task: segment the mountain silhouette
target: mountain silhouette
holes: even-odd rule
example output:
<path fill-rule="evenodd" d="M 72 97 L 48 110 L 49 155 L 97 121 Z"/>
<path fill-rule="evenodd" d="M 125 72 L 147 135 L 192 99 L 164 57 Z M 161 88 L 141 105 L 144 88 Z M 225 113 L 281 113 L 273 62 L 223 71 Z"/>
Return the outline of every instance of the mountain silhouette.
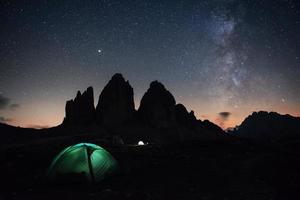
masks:
<path fill-rule="evenodd" d="M 70 100 L 66 102 L 64 123 L 68 124 L 77 125 L 87 125 L 92 124 L 95 120 L 94 96 L 92 86 L 86 89 L 88 90 L 85 90 L 82 95 L 80 91 L 78 91 L 76 96 L 74 100 Z"/>
<path fill-rule="evenodd" d="M 282 139 L 300 137 L 300 117 L 294 117 L 290 115 L 282 115 L 278 113 L 274 112 L 258 111 L 260 112 L 254 112 L 245 119 L 241 124 L 241 125 L 236 128 L 232 131 L 230 131 L 230 134 L 241 137 L 257 139 L 264 140 L 277 140 Z"/>
<path fill-rule="evenodd" d="M 188 112 L 184 105 L 179 103 L 175 105 L 175 115 L 177 123 L 178 123 L 184 126 L 192 128 L 197 120 L 195 116 L 194 115 L 194 111 L 192 111 Z"/>
<path fill-rule="evenodd" d="M 96 108 L 96 120 L 98 124 L 102 124 L 108 126 L 119 125 L 128 121 L 132 119 L 135 112 L 134 104 L 133 89 L 129 83 L 123 78 L 122 74 L 116 73 L 104 88 L 100 94 L 98 104 Z"/>
<path fill-rule="evenodd" d="M 175 103 L 176 105 L 175 99 L 171 93 L 166 89 L 165 89 L 164 85 L 157 81 L 153 81 L 152 83 L 151 81 L 150 87 L 146 92 L 142 98 L 140 104 L 140 108 L 139 106 L 138 112 L 141 118 L 142 119 L 147 123 L 152 126 L 159 128 L 167 128 L 171 126 L 175 123 L 176 118 L 175 117 Z"/>
<path fill-rule="evenodd" d="M 88 87 L 82 94 L 79 90 L 74 99 L 66 101 L 65 110 L 65 116 L 61 125 L 52 128 L 40 130 L 12 127 L 1 123 L 0 129 L 1 133 L 8 133 L 1 139 L 4 143 L 8 141 L 12 143 L 18 141 L 58 136 L 70 136 L 79 135 L 86 136 L 91 134 L 95 137 L 102 138 L 110 137 L 126 143 L 135 143 L 140 140 L 158 143 L 163 143 L 203 139 L 203 140 L 227 138 L 231 135 L 244 138 L 250 138 L 264 140 L 278 140 L 284 138 L 288 138 L 299 137 L 300 123 L 300 118 L 287 115 L 283 115 L 273 112 L 268 112 L 262 111 L 253 113 L 249 116 L 236 128 L 228 132 L 228 134 L 215 124 L 207 120 L 202 121 L 196 118 L 193 111 L 189 112 L 183 104 L 177 103 L 171 92 L 167 90 L 163 84 L 157 81 L 150 82 L 150 86 L 141 99 L 139 108 L 136 110 L 134 104 L 134 94 L 133 89 L 129 83 L 122 74 L 116 73 L 106 85 L 100 94 L 98 103 L 95 109 L 94 104 L 94 92 L 92 87 Z M 31 133 L 42 132 L 39 137 Z"/>
<path fill-rule="evenodd" d="M 184 105 L 176 102 L 174 96 L 167 90 L 163 84 L 157 81 L 151 82 L 149 88 L 142 97 L 138 111 L 134 107 L 134 95 L 133 90 L 128 81 L 126 81 L 122 75 L 117 73 L 111 79 L 100 94 L 98 104 L 95 111 L 93 104 L 93 91 L 91 87 L 81 95 L 79 91 L 74 100 L 67 101 L 66 106 L 66 116 L 63 124 L 67 124 L 71 126 L 89 126 L 89 124 L 97 124 L 98 126 L 107 127 L 107 131 L 118 135 L 130 141 L 137 140 L 137 138 L 144 138 L 161 142 L 196 139 L 203 139 L 222 138 L 227 134 L 217 125 L 207 120 L 202 121 L 196 118 L 193 111 L 188 112 Z M 260 112 L 254 112 L 243 121 L 240 126 L 227 132 L 231 135 L 246 138 L 250 138 L 264 140 L 277 140 L 282 138 L 295 137 L 299 136 L 300 124 L 300 118 L 287 115 L 281 115 L 275 112 L 258 111 Z"/>
<path fill-rule="evenodd" d="M 135 110 L 134 103 L 134 93 L 129 81 L 126 81 L 122 74 L 116 73 L 105 86 L 100 94 L 98 103 L 95 110 L 93 103 L 93 90 L 90 86 L 82 95 L 79 91 L 74 100 L 67 101 L 65 109 L 66 113 L 62 127 L 76 127 L 87 128 L 93 125 L 104 128 L 109 133 L 120 136 L 128 141 L 135 141 L 139 138 L 144 138 L 161 142 L 187 140 L 198 138 L 202 138 L 209 139 L 213 138 L 224 137 L 225 133 L 220 127 L 208 121 L 197 120 L 193 111 L 188 112 L 183 104 L 177 104 L 173 95 L 167 90 L 163 84 L 157 81 L 151 82 L 149 88 L 143 96 L 140 103 L 138 110 Z"/>

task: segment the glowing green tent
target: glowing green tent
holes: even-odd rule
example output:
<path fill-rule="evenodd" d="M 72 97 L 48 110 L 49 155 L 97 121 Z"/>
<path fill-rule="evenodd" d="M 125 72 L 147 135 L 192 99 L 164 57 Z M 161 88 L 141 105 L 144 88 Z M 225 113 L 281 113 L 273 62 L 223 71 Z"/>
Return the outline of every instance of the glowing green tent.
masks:
<path fill-rule="evenodd" d="M 79 175 L 89 181 L 100 181 L 115 170 L 117 166 L 117 161 L 113 158 L 109 152 L 97 145 L 88 143 L 80 143 L 75 145 L 67 147 L 56 156 L 51 165 L 48 172 L 48 177 L 52 180 L 63 177 L 69 177 L 66 175 Z"/>

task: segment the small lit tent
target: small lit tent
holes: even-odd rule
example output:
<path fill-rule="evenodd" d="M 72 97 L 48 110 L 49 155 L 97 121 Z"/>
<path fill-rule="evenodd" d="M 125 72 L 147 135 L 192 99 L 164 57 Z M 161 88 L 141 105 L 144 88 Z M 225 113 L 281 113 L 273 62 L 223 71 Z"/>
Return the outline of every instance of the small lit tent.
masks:
<path fill-rule="evenodd" d="M 113 158 L 109 152 L 97 145 L 89 143 L 80 143 L 75 145 L 67 147 L 56 156 L 51 165 L 48 172 L 48 176 L 50 180 L 59 179 L 62 177 L 72 177 L 72 175 L 76 175 L 89 181 L 100 181 L 115 170 L 117 166 L 117 161 Z"/>

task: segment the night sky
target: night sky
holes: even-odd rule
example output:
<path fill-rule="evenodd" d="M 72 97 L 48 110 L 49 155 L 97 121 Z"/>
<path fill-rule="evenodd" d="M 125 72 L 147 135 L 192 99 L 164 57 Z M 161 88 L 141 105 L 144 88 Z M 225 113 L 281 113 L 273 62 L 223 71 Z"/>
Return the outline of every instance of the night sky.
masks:
<path fill-rule="evenodd" d="M 175 97 L 178 103 L 182 103 L 190 110 L 194 110 L 197 117 L 201 119 L 208 119 L 225 128 L 237 125 L 253 111 L 264 110 L 300 116 L 300 4 L 298 0 L 245 0 L 149 1 L 114 1 L 110 0 L 78 1 L 74 0 L 66 1 L 24 1 L 0 1 L 0 122 L 26 127 L 44 127 L 58 125 L 63 121 L 65 101 L 75 97 L 77 90 L 83 91 L 89 86 L 94 86 L 95 102 L 97 104 L 100 92 L 114 73 L 120 72 L 128 79 L 135 91 L 135 105 L 138 109 L 140 99 L 153 80 L 161 81 Z"/>

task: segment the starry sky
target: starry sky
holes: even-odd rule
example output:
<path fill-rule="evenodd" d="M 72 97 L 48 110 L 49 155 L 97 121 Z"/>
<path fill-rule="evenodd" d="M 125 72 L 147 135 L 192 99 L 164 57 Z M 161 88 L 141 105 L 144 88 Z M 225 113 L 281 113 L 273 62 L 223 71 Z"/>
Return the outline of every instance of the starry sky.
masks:
<path fill-rule="evenodd" d="M 56 0 L 30 1 L 22 0 L 18 1 L 1 1 L 0 8 L 0 122 L 25 127 L 48 127 L 60 124 L 63 120 L 65 101 L 74 97 L 78 89 L 82 91 L 93 85 L 95 96 L 95 103 L 97 103 L 100 92 L 114 73 L 120 72 L 130 81 L 135 93 L 135 105 L 138 109 L 140 100 L 152 80 L 161 81 L 175 97 L 178 103 L 182 103 L 190 110 L 194 110 L 197 118 L 210 120 L 224 128 L 233 127 L 239 124 L 251 113 L 258 110 L 275 111 L 283 114 L 300 115 L 300 4 L 298 0 L 203 0 L 191 1 L 187 0 L 153 1 L 134 0 L 128 1 L 106 0 L 83 1 L 71 0 L 60 1 Z"/>

